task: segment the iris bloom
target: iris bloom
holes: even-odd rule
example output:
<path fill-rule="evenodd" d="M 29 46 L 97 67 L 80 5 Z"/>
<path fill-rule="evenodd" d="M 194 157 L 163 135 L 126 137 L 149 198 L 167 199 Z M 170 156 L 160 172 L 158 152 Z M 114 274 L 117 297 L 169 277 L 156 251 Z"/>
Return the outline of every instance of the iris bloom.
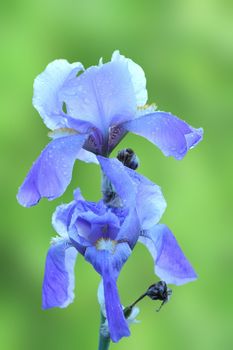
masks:
<path fill-rule="evenodd" d="M 177 159 L 182 159 L 189 149 L 194 147 L 202 138 L 203 129 L 196 129 L 169 113 L 158 111 L 154 108 L 146 106 L 147 100 L 146 80 L 142 68 L 131 60 L 123 56 L 115 50 L 110 62 L 103 64 L 101 60 L 98 66 L 92 66 L 85 71 L 81 63 L 70 63 L 65 60 L 56 60 L 49 64 L 44 71 L 35 79 L 34 88 L 33 104 L 39 113 L 47 127 L 51 130 L 50 135 L 53 139 L 45 148 L 30 170 L 18 193 L 18 202 L 27 207 L 37 204 L 43 196 L 51 200 L 63 194 L 71 180 L 73 166 L 76 159 L 80 159 L 89 162 L 97 162 L 96 155 L 108 156 L 114 148 L 129 131 L 146 138 L 158 147 L 167 156 L 172 156 Z"/>
<path fill-rule="evenodd" d="M 181 284 L 196 279 L 195 272 L 185 257 L 171 231 L 164 225 L 157 224 L 165 210 L 166 204 L 159 187 L 144 177 L 126 167 L 116 159 L 108 159 L 98 155 L 98 160 L 106 177 L 110 180 L 118 198 L 119 207 L 111 206 L 111 202 L 107 204 L 102 200 L 97 203 L 85 201 L 78 190 L 74 193 L 74 199 L 71 203 L 59 206 L 53 216 L 53 225 L 60 237 L 53 240 L 47 255 L 43 288 L 43 308 L 60 307 L 65 307 L 74 300 L 74 265 L 77 253 L 81 254 L 94 268 L 102 277 L 107 320 L 111 339 L 115 342 L 119 341 L 122 337 L 130 334 L 128 324 L 124 316 L 116 284 L 121 269 L 131 254 L 134 247 L 138 240 L 146 246 L 154 259 L 156 275 L 168 283 Z"/>

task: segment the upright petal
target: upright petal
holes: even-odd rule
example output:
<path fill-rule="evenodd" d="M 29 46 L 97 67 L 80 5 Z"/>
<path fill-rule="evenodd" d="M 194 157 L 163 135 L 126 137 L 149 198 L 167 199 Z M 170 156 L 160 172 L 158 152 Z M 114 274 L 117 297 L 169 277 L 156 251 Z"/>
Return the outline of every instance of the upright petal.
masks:
<path fill-rule="evenodd" d="M 52 216 L 52 224 L 56 232 L 62 237 L 67 238 L 68 236 L 68 229 L 75 207 L 75 201 L 73 201 L 68 204 L 63 204 L 57 207 L 55 211 Z"/>
<path fill-rule="evenodd" d="M 20 204 L 27 207 L 37 204 L 42 197 L 45 197 L 51 200 L 56 198 L 63 194 L 71 180 L 73 166 L 78 153 L 82 146 L 85 140 L 85 135 L 74 135 L 56 139 L 50 142 L 38 158 L 33 165 L 26 178 L 19 190 L 17 197 Z"/>
<path fill-rule="evenodd" d="M 42 305 L 43 309 L 46 309 L 54 307 L 58 307 L 63 308 L 67 306 L 73 302 L 74 296 L 74 267 L 77 255 L 77 252 L 75 248 L 69 246 L 66 240 L 61 240 L 51 246 L 48 252 L 46 260 L 44 278 L 42 292 Z"/>
<path fill-rule="evenodd" d="M 148 96 L 147 94 L 146 85 L 146 78 L 143 69 L 137 64 L 130 59 L 129 58 L 125 58 L 125 56 L 121 55 L 119 51 L 115 51 L 112 56 L 112 61 L 125 62 L 127 63 L 134 89 L 134 90 L 136 97 L 137 106 L 142 106 L 146 104 Z"/>
<path fill-rule="evenodd" d="M 92 212 L 80 213 L 77 219 L 75 224 L 78 231 L 78 235 L 84 238 L 92 244 L 96 244 L 94 243 L 101 238 L 106 239 L 116 240 L 115 239 L 119 230 L 119 221 L 116 215 L 108 211 L 103 215 L 97 215 Z"/>
<path fill-rule="evenodd" d="M 127 131 L 130 131 L 146 138 L 157 146 L 163 152 L 165 156 L 172 156 L 179 160 L 184 157 L 188 150 L 196 146 L 202 139 L 203 133 L 203 128 L 196 129 L 190 126 L 185 122 L 174 116 L 168 113 L 159 111 L 151 114 L 148 114 L 125 123 L 123 125 Z"/>
<path fill-rule="evenodd" d="M 142 232 L 139 241 L 145 245 L 148 249 L 151 254 L 154 261 L 155 267 L 155 272 L 160 278 L 168 283 L 179 285 L 195 280 L 197 276 L 194 270 L 182 251 L 175 238 L 169 228 L 162 224 L 158 224 L 160 225 L 155 225 L 152 229 Z"/>
<path fill-rule="evenodd" d="M 67 61 L 63 59 L 52 61 L 46 68 L 45 71 L 40 74 L 34 81 L 34 87 L 33 104 L 43 119 L 47 127 L 51 129 L 59 128 L 67 125 L 62 112 L 62 107 L 63 101 L 59 97 L 60 90 L 65 82 L 74 77 L 75 77 L 78 72 L 83 69 L 82 64 L 78 62 L 71 64 Z"/>
<path fill-rule="evenodd" d="M 82 199 L 78 190 L 74 192 L 75 201 L 74 202 L 74 210 L 71 209 L 70 213 L 68 213 L 68 205 L 64 208 L 60 208 L 64 211 L 59 215 L 58 219 L 67 217 L 67 223 L 68 227 L 66 226 L 68 233 L 70 239 L 74 247 L 83 255 L 85 254 L 86 247 L 91 246 L 95 241 L 99 239 L 99 235 L 95 233 L 95 224 L 92 226 L 92 222 L 99 218 L 103 217 L 106 213 L 107 209 L 102 201 L 96 203 L 92 202 L 88 202 Z M 57 222 L 58 228 L 63 228 L 62 222 L 58 220 Z"/>
<path fill-rule="evenodd" d="M 112 341 L 117 342 L 124 336 L 129 336 L 130 333 L 127 322 L 124 316 L 122 306 L 120 301 L 116 283 L 117 278 L 120 270 L 122 266 L 127 259 L 131 252 L 131 251 L 127 243 L 122 243 L 116 245 L 116 251 L 112 254 L 105 250 L 97 251 L 95 247 L 90 247 L 86 249 L 85 259 L 91 263 L 94 267 L 103 277 L 104 293 L 107 321 L 108 319 L 109 330 Z"/>
<path fill-rule="evenodd" d="M 68 238 L 69 232 L 68 234 L 68 229 L 71 223 L 72 218 L 76 210 L 77 202 L 80 201 L 85 203 L 85 201 L 83 197 L 79 188 L 77 188 L 74 192 L 74 200 L 71 202 L 67 204 L 63 204 L 58 206 L 52 216 L 52 224 L 55 230 L 60 236 L 64 238 Z"/>
<path fill-rule="evenodd" d="M 97 129 L 101 130 L 103 134 L 107 135 L 109 126 L 128 120 L 132 119 L 136 111 L 136 100 L 130 74 L 126 62 L 110 62 L 99 66 L 94 66 L 89 68 L 82 74 L 68 81 L 63 87 L 61 94 L 62 99 L 66 104 L 68 114 L 74 118 L 84 120 L 89 122 L 96 126 Z"/>

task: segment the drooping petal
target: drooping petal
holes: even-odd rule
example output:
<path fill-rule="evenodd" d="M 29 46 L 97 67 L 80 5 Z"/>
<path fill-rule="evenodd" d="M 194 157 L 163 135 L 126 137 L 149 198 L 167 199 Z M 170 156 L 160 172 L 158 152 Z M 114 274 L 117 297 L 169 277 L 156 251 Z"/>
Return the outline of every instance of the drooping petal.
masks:
<path fill-rule="evenodd" d="M 110 271 L 106 266 L 103 271 L 103 277 L 104 291 L 106 307 L 106 312 L 109 328 L 109 330 L 112 341 L 117 342 L 123 337 L 126 337 L 130 335 L 129 327 L 125 318 L 123 312 L 117 288 L 116 281 L 111 274 L 111 269 Z"/>
<path fill-rule="evenodd" d="M 146 78 L 143 69 L 137 64 L 130 59 L 129 58 L 125 58 L 125 56 L 121 55 L 119 51 L 114 51 L 113 55 L 112 56 L 112 61 L 125 62 L 127 63 L 134 89 L 135 94 L 136 96 L 137 106 L 142 106 L 146 104 L 148 96 L 147 94 L 146 85 Z"/>
<path fill-rule="evenodd" d="M 67 128 L 58 128 L 60 129 L 55 129 L 49 132 L 48 135 L 50 138 L 55 139 L 59 138 L 73 135 L 77 135 L 78 133 L 75 129 Z"/>
<path fill-rule="evenodd" d="M 145 177 L 123 165 L 118 159 L 112 158 L 111 159 L 98 156 L 98 159 L 104 173 L 114 187 L 114 189 L 127 207 L 136 207 L 137 212 L 142 229 L 147 229 L 155 225 L 160 219 L 166 207 L 166 202 L 162 194 L 160 187 L 155 184 Z"/>
<path fill-rule="evenodd" d="M 138 307 L 134 306 L 130 315 L 127 319 L 127 321 L 129 325 L 139 323 L 141 322 L 135 318 L 138 316 L 138 315 L 140 311 L 140 309 Z"/>
<path fill-rule="evenodd" d="M 81 120 L 87 121 L 93 124 L 97 129 L 101 130 L 103 134 L 107 135 L 109 126 L 128 120 L 131 120 L 135 114 L 136 110 L 136 101 L 133 86 L 127 64 L 124 62 L 111 62 L 98 66 L 94 66 L 89 68 L 82 74 L 70 80 L 64 84 L 61 94 L 63 100 L 66 104 L 67 110 L 67 114 L 72 117 Z"/>
<path fill-rule="evenodd" d="M 88 133 L 87 138 L 83 146 L 91 150 L 91 152 L 88 151 L 83 148 L 81 148 L 77 155 L 77 159 L 81 160 L 87 163 L 93 163 L 98 164 L 98 161 L 95 154 L 92 153 L 92 151 L 95 153 L 101 153 L 101 141 L 100 139 L 99 145 L 95 145 L 91 144 L 91 142 L 92 138 L 95 143 L 96 144 L 98 140 L 98 134 L 93 135 L 93 132 L 88 124 L 88 123 L 84 126 L 83 124 L 83 129 L 81 133 L 76 130 L 80 129 L 80 124 L 82 124 L 78 121 L 76 119 L 73 126 L 77 129 L 67 128 L 62 128 L 53 130 L 48 133 L 48 136 L 52 138 L 53 139 L 74 135 L 78 135 L 79 133 L 83 134 Z M 67 117 L 67 119 L 69 119 L 70 120 L 71 119 Z M 89 134 L 90 131 L 90 136 Z"/>
<path fill-rule="evenodd" d="M 202 140 L 203 132 L 203 128 L 196 129 L 190 126 L 185 122 L 178 118 L 168 113 L 159 111 L 151 114 L 146 114 L 146 115 L 125 123 L 123 125 L 127 131 L 130 131 L 146 138 L 157 146 L 163 152 L 165 156 L 172 156 L 179 160 L 183 158 L 189 149 L 194 147 Z"/>
<path fill-rule="evenodd" d="M 73 302 L 74 296 L 74 267 L 77 255 L 77 252 L 75 248 L 68 245 L 67 240 L 61 240 L 54 244 L 50 247 L 46 258 L 45 271 L 42 292 L 42 305 L 43 309 L 46 309 L 54 307 L 58 307 L 63 308 L 67 306 Z"/>
<path fill-rule="evenodd" d="M 92 124 L 84 121 L 77 120 L 66 115 L 67 125 L 70 127 L 66 127 L 53 130 L 48 133 L 48 136 L 53 139 L 74 135 L 83 134 L 87 134 L 86 139 L 82 149 L 78 152 L 77 158 L 84 161 L 88 163 L 91 162 L 98 164 L 95 154 L 101 154 L 102 148 L 103 138 L 99 131 L 95 130 Z"/>
<path fill-rule="evenodd" d="M 101 282 L 99 284 L 97 295 L 101 310 L 103 316 L 106 318 L 106 313 L 105 302 L 104 291 L 103 280 L 101 280 Z M 126 320 L 129 326 L 141 322 L 136 319 L 140 311 L 138 307 L 134 306 L 130 314 L 127 318 Z M 106 319 L 104 323 L 101 326 L 100 330 L 101 334 L 105 337 L 108 337 L 109 335 L 109 331 L 108 320 Z M 123 310 L 124 310 L 124 306 L 122 305 Z"/>
<path fill-rule="evenodd" d="M 121 162 L 116 159 L 111 159 L 100 156 L 97 156 L 99 162 L 101 166 L 103 172 L 107 177 L 110 181 L 114 187 L 116 192 L 120 197 L 124 205 L 128 206 L 129 207 L 135 202 L 136 194 L 136 189 L 132 182 L 132 181 L 130 177 L 126 171 L 124 166 Z"/>
<path fill-rule="evenodd" d="M 82 146 L 85 140 L 85 135 L 74 135 L 56 139 L 50 142 L 38 158 L 33 165 L 26 178 L 19 190 L 17 197 L 20 204 L 27 207 L 37 204 L 42 197 L 45 197 L 51 200 L 58 197 L 64 193 L 71 180 L 73 166 L 78 153 Z"/>
<path fill-rule="evenodd" d="M 128 213 L 122 225 L 117 236 L 117 241 L 127 242 L 129 245 L 131 249 L 133 249 L 138 240 L 141 229 L 141 226 L 139 218 L 137 213 L 136 208 L 131 208 Z"/>
<path fill-rule="evenodd" d="M 152 227 L 159 222 L 166 208 L 166 202 L 164 198 L 160 187 L 155 184 L 145 177 L 129 168 L 125 167 L 125 169 L 130 176 L 133 183 L 137 188 L 136 204 L 136 208 L 142 230 L 146 230 Z"/>
<path fill-rule="evenodd" d="M 90 152 L 85 150 L 83 148 L 81 149 L 80 150 L 77 155 L 77 159 L 78 159 L 87 163 L 92 163 L 97 164 L 99 163 L 96 157 L 96 155 Z"/>
<path fill-rule="evenodd" d="M 110 335 L 112 341 L 117 342 L 124 336 L 129 336 L 130 333 L 127 322 L 124 316 L 122 306 L 120 301 L 118 292 L 116 282 L 119 272 L 123 265 L 130 255 L 131 251 L 127 243 L 121 243 L 116 245 L 116 249 L 114 253 L 110 253 L 105 250 L 98 250 L 94 247 L 89 247 L 86 249 L 85 258 L 88 261 L 93 265 L 97 272 L 99 272 L 103 278 L 104 292 L 105 303 L 106 309 L 106 314 L 108 322 Z"/>
<path fill-rule="evenodd" d="M 100 305 L 101 311 L 104 317 L 106 318 L 106 314 L 105 301 L 104 294 L 103 279 L 101 279 L 101 280 L 98 287 L 97 295 L 98 301 Z"/>
<path fill-rule="evenodd" d="M 75 77 L 78 72 L 83 69 L 83 65 L 79 62 L 71 64 L 67 61 L 63 59 L 52 61 L 46 68 L 45 71 L 40 74 L 34 81 L 34 89 L 33 104 L 43 119 L 45 123 L 48 128 L 53 129 L 60 128 L 66 126 L 66 122 L 63 115 L 62 110 L 62 105 L 63 101 L 59 97 L 60 90 L 65 82 Z"/>
<path fill-rule="evenodd" d="M 155 272 L 160 278 L 168 283 L 179 285 L 195 280 L 197 276 L 193 268 L 185 256 L 177 242 L 177 241 L 173 234 L 169 229 L 169 228 L 162 224 L 158 224 L 160 225 L 155 225 L 152 229 L 142 232 L 139 241 L 145 245 L 148 249 L 151 254 L 154 261 L 155 267 Z"/>
<path fill-rule="evenodd" d="M 137 118 L 139 118 L 146 115 L 151 114 L 157 111 L 157 107 L 155 103 L 151 103 L 153 104 L 147 104 L 140 106 L 137 107 L 136 119 Z"/>

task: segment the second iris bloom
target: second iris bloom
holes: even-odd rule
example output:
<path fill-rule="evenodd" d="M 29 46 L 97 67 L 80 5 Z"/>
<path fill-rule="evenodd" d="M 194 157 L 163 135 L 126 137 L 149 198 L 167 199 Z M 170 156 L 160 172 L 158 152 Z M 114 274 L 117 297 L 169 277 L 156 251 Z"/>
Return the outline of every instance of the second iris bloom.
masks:
<path fill-rule="evenodd" d="M 60 237 L 53 239 L 47 255 L 43 288 L 43 308 L 60 307 L 65 307 L 74 300 L 74 266 L 77 254 L 81 254 L 95 269 L 102 277 L 107 320 L 111 339 L 116 342 L 124 336 L 128 336 L 130 332 L 124 316 L 116 284 L 121 268 L 130 256 L 135 245 L 138 241 L 144 244 L 148 249 L 154 261 L 155 273 L 168 283 L 181 284 L 194 280 L 196 276 L 195 272 L 181 250 L 171 231 L 164 225 L 158 223 L 166 207 L 166 203 L 159 187 L 146 178 L 125 166 L 116 159 L 110 159 L 98 156 L 98 160 L 102 168 L 103 173 L 111 183 L 115 190 L 118 201 L 106 203 L 102 200 L 97 203 L 85 201 L 78 189 L 74 194 L 74 200 L 70 203 L 59 206 L 53 216 L 53 225 Z"/>

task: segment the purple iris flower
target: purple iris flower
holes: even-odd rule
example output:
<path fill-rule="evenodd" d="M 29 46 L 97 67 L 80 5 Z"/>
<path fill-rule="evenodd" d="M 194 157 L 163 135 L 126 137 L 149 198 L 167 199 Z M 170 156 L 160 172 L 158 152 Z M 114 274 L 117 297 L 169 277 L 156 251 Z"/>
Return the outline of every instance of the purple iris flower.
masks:
<path fill-rule="evenodd" d="M 43 196 L 51 200 L 63 194 L 71 180 L 73 166 L 76 159 L 80 159 L 87 162 L 97 162 L 96 155 L 108 157 L 114 148 L 128 132 L 133 132 L 146 138 L 156 145 L 167 156 L 172 156 L 178 159 L 182 159 L 189 149 L 194 147 L 202 138 L 203 130 L 194 128 L 169 113 L 157 111 L 155 107 L 146 105 L 147 99 L 146 80 L 142 68 L 130 59 L 126 58 L 115 50 L 110 62 L 103 64 L 101 60 L 99 65 L 84 69 L 80 62 L 71 64 L 65 60 L 56 60 L 49 64 L 44 71 L 35 79 L 34 88 L 33 104 L 41 116 L 47 127 L 51 130 L 50 135 L 53 139 L 45 148 L 33 165 L 26 178 L 19 190 L 17 198 L 20 204 L 27 207 L 37 204 Z"/>
<path fill-rule="evenodd" d="M 97 203 L 85 201 L 77 189 L 74 194 L 74 201 L 68 204 L 64 204 L 58 207 L 53 216 L 53 225 L 60 237 L 53 239 L 52 244 L 47 254 L 43 287 L 43 308 L 60 307 L 65 307 L 74 300 L 74 265 L 77 252 L 81 254 L 90 263 L 101 276 L 103 280 L 103 284 L 106 314 L 111 339 L 116 342 L 125 336 L 129 336 L 130 332 L 122 308 L 117 287 L 117 280 L 122 267 L 131 254 L 134 247 L 138 240 L 147 246 L 154 260 L 156 274 L 162 279 L 169 283 L 181 284 L 195 279 L 196 275 L 192 267 L 185 257 L 171 231 L 164 225 L 157 225 L 165 209 L 166 204 L 159 187 L 144 177 L 127 168 L 116 159 L 109 159 L 99 156 L 98 158 L 105 176 L 111 181 L 116 193 L 119 197 L 118 206 L 115 206 L 116 201 L 107 204 L 102 200 Z M 119 169 L 116 175 L 115 169 Z M 142 193 L 146 193 L 145 197 Z"/>

